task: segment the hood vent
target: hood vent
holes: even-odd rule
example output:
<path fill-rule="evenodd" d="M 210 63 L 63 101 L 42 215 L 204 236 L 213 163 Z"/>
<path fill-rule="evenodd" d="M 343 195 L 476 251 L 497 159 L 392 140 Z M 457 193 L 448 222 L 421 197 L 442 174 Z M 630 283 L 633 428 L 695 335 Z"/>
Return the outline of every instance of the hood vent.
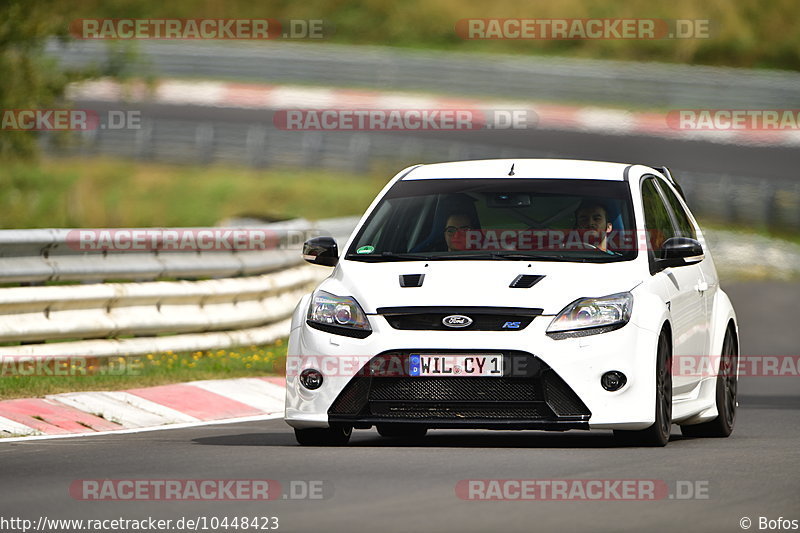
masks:
<path fill-rule="evenodd" d="M 546 276 L 542 275 L 536 275 L 526 274 L 524 275 L 519 275 L 513 280 L 509 286 L 511 288 L 530 288 Z"/>
<path fill-rule="evenodd" d="M 421 287 L 424 281 L 425 274 L 407 274 L 399 276 L 399 282 L 401 287 Z"/>

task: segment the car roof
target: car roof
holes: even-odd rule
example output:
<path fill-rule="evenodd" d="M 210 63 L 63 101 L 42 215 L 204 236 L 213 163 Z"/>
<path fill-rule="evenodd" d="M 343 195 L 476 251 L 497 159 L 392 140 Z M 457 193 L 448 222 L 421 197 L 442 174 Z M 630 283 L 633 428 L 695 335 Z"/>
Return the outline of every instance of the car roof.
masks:
<path fill-rule="evenodd" d="M 420 165 L 407 172 L 401 179 L 405 181 L 433 179 L 482 179 L 493 178 L 548 179 L 589 179 L 621 181 L 625 179 L 625 169 L 631 166 L 630 164 L 583 160 L 555 159 L 497 159 L 462 161 Z"/>

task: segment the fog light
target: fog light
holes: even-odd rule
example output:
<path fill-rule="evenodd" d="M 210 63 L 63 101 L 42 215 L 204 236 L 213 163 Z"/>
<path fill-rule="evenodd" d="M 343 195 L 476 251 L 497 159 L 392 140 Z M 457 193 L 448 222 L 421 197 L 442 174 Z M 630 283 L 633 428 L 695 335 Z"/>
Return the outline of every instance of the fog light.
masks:
<path fill-rule="evenodd" d="M 604 373 L 601 379 L 601 384 L 604 389 L 608 391 L 615 391 L 620 389 L 626 384 L 627 380 L 626 376 L 622 372 L 616 371 L 611 371 Z"/>
<path fill-rule="evenodd" d="M 322 385 L 323 381 L 323 376 L 319 370 L 313 369 L 306 369 L 301 372 L 299 379 L 302 385 L 309 390 L 313 390 L 318 389 Z"/>

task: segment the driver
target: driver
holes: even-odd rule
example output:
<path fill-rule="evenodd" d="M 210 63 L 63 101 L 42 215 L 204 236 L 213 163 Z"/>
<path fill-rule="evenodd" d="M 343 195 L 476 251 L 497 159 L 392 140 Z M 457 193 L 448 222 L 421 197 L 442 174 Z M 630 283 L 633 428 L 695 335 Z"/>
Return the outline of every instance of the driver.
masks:
<path fill-rule="evenodd" d="M 464 248 L 464 233 L 469 230 L 473 229 L 470 217 L 465 214 L 456 213 L 449 216 L 445 224 L 444 236 L 447 247 L 447 251 L 462 251 Z M 461 238 L 455 238 L 457 234 Z"/>

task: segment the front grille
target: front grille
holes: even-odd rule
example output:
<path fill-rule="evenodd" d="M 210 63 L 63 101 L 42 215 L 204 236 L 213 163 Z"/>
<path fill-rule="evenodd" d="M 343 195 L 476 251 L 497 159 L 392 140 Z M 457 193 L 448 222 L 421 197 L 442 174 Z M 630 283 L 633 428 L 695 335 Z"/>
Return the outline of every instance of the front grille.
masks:
<path fill-rule="evenodd" d="M 483 308 L 461 307 L 404 307 L 402 308 L 380 308 L 376 311 L 385 318 L 392 328 L 400 330 L 471 331 L 520 331 L 526 328 L 534 318 L 542 313 L 542 309 L 534 308 Z M 451 327 L 444 325 L 443 319 L 453 315 L 463 315 L 468 317 L 472 320 L 471 324 L 465 327 Z"/>
<path fill-rule="evenodd" d="M 586 411 L 586 407 L 563 380 L 553 370 L 546 370 L 543 375 L 545 394 L 549 405 L 557 415 L 561 416 L 578 415 Z"/>
<path fill-rule="evenodd" d="M 402 377 L 398 378 L 374 378 L 369 394 L 369 401 L 395 401 L 399 400 L 416 402 L 435 401 L 452 401 L 456 402 L 477 401 L 495 402 L 510 401 L 540 401 L 544 398 L 536 380 L 523 378 L 450 377 L 438 378 L 434 377 Z"/>
<path fill-rule="evenodd" d="M 366 404 L 370 386 L 370 378 L 358 377 L 354 377 L 340 394 L 336 401 L 336 413 L 354 415 L 360 412 Z"/>
<path fill-rule="evenodd" d="M 448 377 L 408 376 L 408 359 L 410 355 L 431 353 L 486 354 L 486 351 L 414 350 L 385 352 L 371 359 L 351 380 L 330 407 L 328 413 L 331 420 L 354 423 L 378 423 L 382 420 L 442 423 L 473 423 L 477 427 L 495 427 L 491 424 L 547 422 L 553 424 L 571 422 L 585 423 L 591 414 L 577 395 L 549 366 L 533 355 L 519 351 L 492 351 L 503 356 L 505 373 L 503 377 L 482 377 L 468 376 Z M 388 363 L 400 372 L 386 373 L 381 371 Z"/>
<path fill-rule="evenodd" d="M 454 405 L 442 403 L 438 404 L 418 405 L 394 404 L 378 404 L 372 408 L 372 414 L 393 419 L 526 419 L 545 420 L 550 412 L 545 408 L 540 407 L 535 404 L 526 405 L 500 404 L 493 405 L 467 404 Z"/>

